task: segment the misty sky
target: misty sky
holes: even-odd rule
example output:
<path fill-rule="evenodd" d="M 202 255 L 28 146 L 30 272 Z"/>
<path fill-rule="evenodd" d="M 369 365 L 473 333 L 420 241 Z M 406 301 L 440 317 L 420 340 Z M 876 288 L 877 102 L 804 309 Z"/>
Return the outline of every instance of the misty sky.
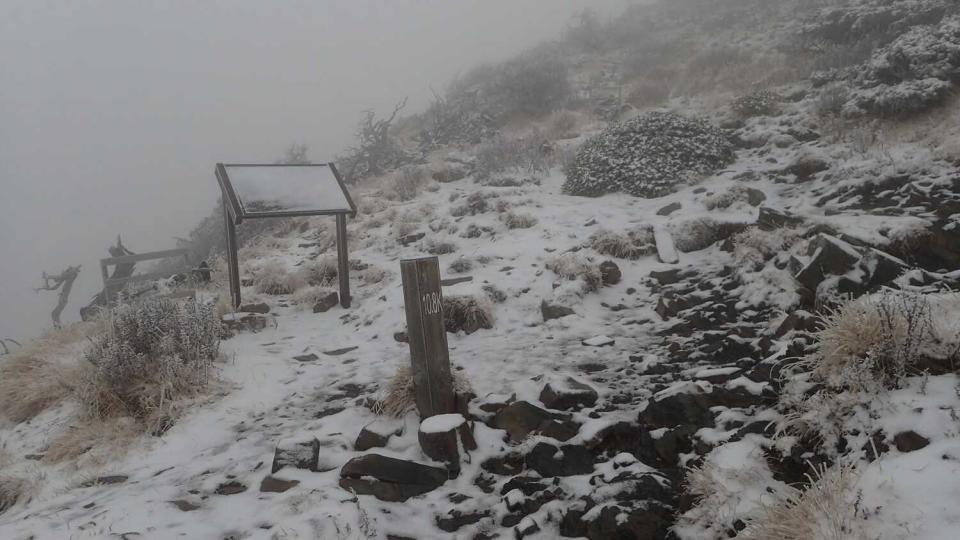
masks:
<path fill-rule="evenodd" d="M 350 143 L 360 111 L 368 108 L 387 109 L 404 96 L 410 96 L 409 112 L 423 109 L 433 86 L 440 92 L 453 77 L 480 62 L 501 60 L 543 40 L 558 37 L 572 14 L 589 5 L 606 15 L 620 11 L 630 0 L 500 0 L 134 1 L 98 1 L 0 0 L 0 337 L 26 338 L 49 325 L 49 312 L 56 302 L 55 293 L 34 294 L 42 271 L 58 272 L 71 264 L 84 264 L 63 319 L 76 321 L 78 309 L 101 287 L 97 262 L 118 232 L 133 251 L 166 249 L 210 211 L 218 194 L 212 170 L 216 161 L 272 162 L 293 142 L 306 143 L 314 161 L 328 160 Z"/>

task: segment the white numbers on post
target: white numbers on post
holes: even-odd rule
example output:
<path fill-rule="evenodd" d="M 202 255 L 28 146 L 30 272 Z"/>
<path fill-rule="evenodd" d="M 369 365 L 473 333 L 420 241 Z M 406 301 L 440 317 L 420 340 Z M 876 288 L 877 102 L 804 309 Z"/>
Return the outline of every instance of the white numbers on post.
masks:
<path fill-rule="evenodd" d="M 442 304 L 439 292 L 432 292 L 423 295 L 421 300 L 424 307 L 424 312 L 429 315 L 435 315 L 440 313 L 442 309 Z"/>

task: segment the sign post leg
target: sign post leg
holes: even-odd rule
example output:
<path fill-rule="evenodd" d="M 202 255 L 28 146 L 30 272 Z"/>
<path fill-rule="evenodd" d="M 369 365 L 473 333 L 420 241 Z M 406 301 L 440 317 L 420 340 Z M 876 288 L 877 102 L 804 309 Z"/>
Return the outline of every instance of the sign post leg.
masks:
<path fill-rule="evenodd" d="M 349 259 L 347 243 L 346 218 L 345 214 L 336 214 L 336 221 L 338 260 L 339 293 L 341 306 L 345 308 L 349 308 L 351 304 L 349 281 Z"/>

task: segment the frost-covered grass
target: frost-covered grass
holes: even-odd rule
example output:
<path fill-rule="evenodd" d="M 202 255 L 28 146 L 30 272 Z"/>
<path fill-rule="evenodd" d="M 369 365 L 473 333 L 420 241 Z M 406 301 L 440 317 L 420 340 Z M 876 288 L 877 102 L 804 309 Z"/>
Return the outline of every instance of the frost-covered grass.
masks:
<path fill-rule="evenodd" d="M 506 225 L 508 229 L 525 229 L 530 228 L 536 225 L 538 221 L 535 217 L 529 214 L 524 214 L 507 211 L 500 216 L 501 221 Z"/>
<path fill-rule="evenodd" d="M 546 267 L 565 280 L 574 281 L 578 280 L 582 282 L 582 289 L 584 293 L 594 292 L 598 290 L 602 284 L 602 275 L 599 266 L 574 253 L 566 253 L 547 262 Z"/>
<path fill-rule="evenodd" d="M 742 228 L 740 224 L 719 221 L 708 216 L 703 216 L 682 221 L 672 222 L 667 226 L 673 238 L 676 248 L 682 252 L 687 253 L 701 250 L 730 235 L 732 231 Z"/>
<path fill-rule="evenodd" d="M 12 507 L 20 501 L 28 498 L 32 490 L 32 483 L 27 479 L 17 476 L 0 474 L 0 514 Z"/>
<path fill-rule="evenodd" d="M 375 404 L 375 412 L 383 415 L 400 418 L 416 408 L 414 383 L 411 366 L 407 363 L 402 363 L 397 368 L 396 372 L 383 389 L 379 398 Z M 454 390 L 458 394 L 468 394 L 474 392 L 467 378 L 459 371 L 453 369 L 452 373 Z"/>
<path fill-rule="evenodd" d="M 281 295 L 292 294 L 307 284 L 307 280 L 301 273 L 289 271 L 286 266 L 279 262 L 273 261 L 260 266 L 256 271 L 254 275 L 253 282 L 255 289 L 258 293 L 269 295 Z"/>
<path fill-rule="evenodd" d="M 316 286 L 327 287 L 335 283 L 338 277 L 338 260 L 334 257 L 328 256 L 304 263 L 300 269 L 300 273 L 307 285 Z"/>
<path fill-rule="evenodd" d="M 311 309 L 322 299 L 328 296 L 332 292 L 337 292 L 330 288 L 318 286 L 311 286 L 300 289 L 293 295 L 292 302 L 300 309 Z"/>
<path fill-rule="evenodd" d="M 456 332 L 462 330 L 469 334 L 481 329 L 489 329 L 493 327 L 494 319 L 492 302 L 485 296 L 463 295 L 449 295 L 443 297 L 443 314 L 448 332 Z"/>
<path fill-rule="evenodd" d="M 605 229 L 601 229 L 591 234 L 587 242 L 589 246 L 600 254 L 623 259 L 636 260 L 644 256 L 650 255 L 656 252 L 653 226 L 638 226 L 621 233 Z"/>
<path fill-rule="evenodd" d="M 750 227 L 732 237 L 734 249 L 733 256 L 737 268 L 741 270 L 749 270 L 761 268 L 767 261 L 780 254 L 799 241 L 801 235 L 793 228 L 779 228 L 767 231 L 757 227 Z"/>
<path fill-rule="evenodd" d="M 818 353 L 815 358 L 814 374 L 832 387 L 872 388 L 872 382 L 888 387 L 898 386 L 908 374 L 916 373 L 916 366 L 922 355 L 930 351 L 932 345 L 941 341 L 944 337 L 935 335 L 930 302 L 926 296 L 907 292 L 886 292 L 849 301 L 821 317 L 823 327 L 817 334 Z"/>
<path fill-rule="evenodd" d="M 181 302 L 160 298 L 112 308 L 106 318 L 106 330 L 92 338 L 90 347 L 83 353 L 87 364 L 81 374 L 77 389 L 77 396 L 85 416 L 100 420 L 113 417 L 131 417 L 142 423 L 145 431 L 162 432 L 172 425 L 180 411 L 181 402 L 202 392 L 210 381 L 213 361 L 218 356 L 220 339 L 220 321 L 213 306 L 207 303 L 194 301 Z"/>
<path fill-rule="evenodd" d="M 745 530 L 736 537 L 748 540 L 864 540 L 868 537 L 862 527 L 862 518 L 857 515 L 857 472 L 853 467 L 841 464 L 817 469 L 816 478 L 811 478 L 811 483 L 805 490 L 787 486 L 785 496 L 779 497 L 773 502 L 764 504 L 760 516 L 750 522 Z"/>
<path fill-rule="evenodd" d="M 768 90 L 758 90 L 739 97 L 731 103 L 731 108 L 734 114 L 741 118 L 749 118 L 757 116 L 766 116 L 773 115 L 779 111 L 779 104 L 782 98 L 775 93 Z"/>

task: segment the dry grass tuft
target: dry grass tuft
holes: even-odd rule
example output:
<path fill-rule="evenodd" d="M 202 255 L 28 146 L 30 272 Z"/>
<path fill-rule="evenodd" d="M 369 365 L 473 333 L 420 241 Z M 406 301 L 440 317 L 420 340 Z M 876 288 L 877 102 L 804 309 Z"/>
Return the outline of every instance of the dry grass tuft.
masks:
<path fill-rule="evenodd" d="M 787 228 L 780 228 L 768 231 L 755 227 L 750 227 L 732 237 L 734 249 L 733 256 L 737 268 L 743 270 L 753 270 L 763 266 L 765 262 L 784 252 L 800 239 L 800 235 L 795 229 Z"/>
<path fill-rule="evenodd" d="M 837 465 L 818 470 L 816 478 L 811 478 L 811 485 L 804 491 L 791 487 L 789 493 L 775 504 L 764 507 L 761 516 L 750 523 L 737 537 L 747 540 L 853 540 L 866 538 L 856 514 L 855 497 L 856 471 L 850 466 Z"/>
<path fill-rule="evenodd" d="M 508 229 L 523 229 L 530 228 L 536 225 L 538 221 L 536 218 L 528 214 L 519 214 L 511 211 L 507 211 L 500 216 L 501 221 L 506 225 Z"/>
<path fill-rule="evenodd" d="M 710 246 L 716 242 L 729 236 L 735 231 L 743 228 L 741 224 L 722 222 L 708 217 L 692 218 L 682 222 L 669 223 L 668 228 L 674 240 L 675 246 L 679 251 L 687 253 L 704 249 Z"/>
<path fill-rule="evenodd" d="M 573 253 L 567 253 L 556 258 L 550 261 L 546 264 L 547 268 L 563 278 L 572 281 L 579 279 L 583 281 L 583 293 L 598 291 L 602 283 L 602 275 L 598 265 L 591 263 L 585 259 Z"/>
<path fill-rule="evenodd" d="M 280 295 L 291 294 L 306 285 L 307 281 L 301 273 L 291 272 L 282 264 L 277 262 L 270 262 L 260 267 L 256 273 L 253 280 L 255 289 L 258 293 L 270 295 Z"/>
<path fill-rule="evenodd" d="M 35 484 L 19 476 L 5 475 L 0 475 L 0 514 L 11 508 L 20 501 L 28 499 L 31 495 L 35 488 Z"/>
<path fill-rule="evenodd" d="M 934 339 L 930 303 L 925 295 L 906 292 L 884 292 L 877 295 L 850 300 L 821 317 L 822 327 L 817 334 L 817 353 L 814 358 L 814 375 L 833 387 L 844 387 L 856 390 L 874 387 L 875 383 L 897 388 L 920 357 L 924 348 Z"/>
<path fill-rule="evenodd" d="M 650 255 L 656 252 L 653 230 L 651 226 L 640 226 L 629 230 L 624 234 L 619 233 L 604 229 L 599 230 L 590 236 L 588 240 L 589 246 L 599 253 L 613 257 L 631 260 L 636 260 L 644 256 Z"/>
<path fill-rule="evenodd" d="M 51 439 L 44 455 L 43 461 L 51 465 L 83 457 L 89 465 L 103 465 L 121 458 L 126 449 L 143 430 L 143 426 L 131 417 L 118 417 L 102 419 L 88 418 L 79 420 L 66 428 Z"/>
<path fill-rule="evenodd" d="M 480 329 L 492 329 L 494 320 L 492 304 L 486 296 L 480 297 L 469 295 L 451 295 L 443 298 L 443 314 L 447 331 L 454 333 L 462 330 L 468 335 Z"/>
<path fill-rule="evenodd" d="M 72 358 L 78 345 L 82 343 L 87 335 L 98 331 L 104 326 L 100 319 L 89 322 L 77 323 L 61 329 L 50 330 L 7 357 L 0 358 L 0 415 L 16 423 L 31 419 L 48 408 L 57 404 L 70 395 L 77 377 L 78 368 Z M 68 359 L 68 363 L 60 362 L 58 358 Z"/>
<path fill-rule="evenodd" d="M 335 283 L 338 277 L 338 260 L 334 257 L 325 257 L 317 260 L 308 262 L 303 265 L 300 272 L 306 283 L 312 286 L 329 286 Z"/>
<path fill-rule="evenodd" d="M 314 286 L 304 288 L 297 291 L 292 298 L 292 302 L 300 309 L 312 309 L 322 299 L 327 297 L 331 293 L 336 291 L 326 287 Z"/>
<path fill-rule="evenodd" d="M 77 368 L 65 366 L 48 358 L 27 352 L 14 355 L 0 365 L 0 414 L 16 424 L 33 418 L 48 408 L 58 403 L 68 396 L 76 379 Z"/>
<path fill-rule="evenodd" d="M 375 413 L 398 418 L 403 416 L 408 412 L 416 408 L 413 377 L 411 368 L 409 364 L 404 363 L 399 365 L 395 374 L 386 387 L 381 398 L 375 407 Z M 466 378 L 458 371 L 452 371 L 454 390 L 456 394 L 463 394 L 472 393 L 472 388 Z"/>

